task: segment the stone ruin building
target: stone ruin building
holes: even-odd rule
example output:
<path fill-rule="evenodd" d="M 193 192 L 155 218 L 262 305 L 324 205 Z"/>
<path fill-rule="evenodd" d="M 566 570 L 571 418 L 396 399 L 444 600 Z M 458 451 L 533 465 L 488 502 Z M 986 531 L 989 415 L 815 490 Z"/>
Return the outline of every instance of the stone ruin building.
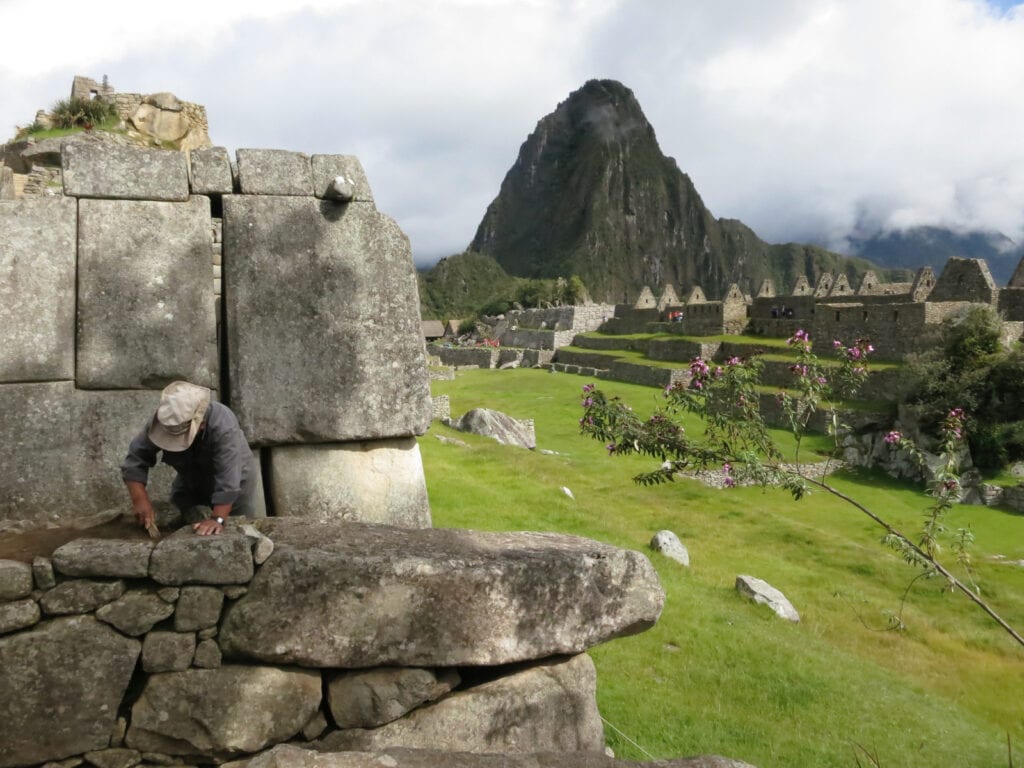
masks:
<path fill-rule="evenodd" d="M 61 194 L 0 201 L 0 511 L 0 537 L 52 526 L 87 526 L 130 511 L 118 469 L 130 438 L 150 419 L 165 383 L 182 378 L 211 387 L 236 412 L 262 468 L 266 518 L 232 520 L 222 535 L 199 538 L 161 507 L 163 537 L 79 538 L 29 562 L 0 559 L 0 768 L 46 765 L 122 768 L 249 761 L 255 766 L 447 765 L 474 766 L 534 766 L 540 751 L 562 766 L 624 766 L 605 755 L 590 646 L 652 626 L 665 596 L 645 556 L 574 536 L 526 533 L 493 534 L 433 529 L 416 437 L 429 426 L 431 407 L 410 243 L 393 220 L 378 211 L 362 168 L 355 157 L 240 148 L 233 164 L 222 147 L 176 152 L 66 141 L 61 151 Z M 676 766 L 743 766 L 718 757 L 664 762 Z M 169 476 L 158 467 L 150 476 L 154 499 L 166 498 Z"/>
<path fill-rule="evenodd" d="M 881 283 L 873 271 L 868 271 L 855 289 L 844 274 L 823 273 L 813 288 L 805 275 L 798 278 L 789 293 L 779 291 L 772 280 L 764 280 L 755 297 L 748 298 L 733 284 L 721 301 L 708 301 L 699 285 L 693 288 L 684 302 L 675 301 L 675 287 L 666 285 L 659 300 L 646 285 L 634 305 L 616 305 L 613 318 L 601 327 L 602 332 L 625 334 L 649 331 L 653 322 L 660 329 L 686 335 L 705 336 L 745 333 L 786 339 L 799 329 L 808 330 L 815 339 L 871 338 L 881 357 L 896 359 L 938 343 L 943 321 L 962 315 L 971 305 L 989 305 L 1001 314 L 1006 341 L 1019 339 L 1024 331 L 1024 261 L 1005 288 L 997 288 L 984 260 L 951 257 L 937 279 L 930 266 L 918 270 L 913 281 L 905 283 Z"/>

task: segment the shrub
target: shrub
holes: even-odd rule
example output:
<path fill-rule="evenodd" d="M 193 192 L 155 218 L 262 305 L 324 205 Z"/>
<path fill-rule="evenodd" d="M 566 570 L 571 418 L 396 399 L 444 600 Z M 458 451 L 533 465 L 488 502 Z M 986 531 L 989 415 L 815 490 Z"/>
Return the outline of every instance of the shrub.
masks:
<path fill-rule="evenodd" d="M 55 127 L 62 128 L 84 127 L 103 123 L 115 116 L 115 105 L 110 101 L 101 98 L 89 99 L 79 98 L 75 99 L 61 99 L 54 104 L 51 110 L 52 119 Z"/>

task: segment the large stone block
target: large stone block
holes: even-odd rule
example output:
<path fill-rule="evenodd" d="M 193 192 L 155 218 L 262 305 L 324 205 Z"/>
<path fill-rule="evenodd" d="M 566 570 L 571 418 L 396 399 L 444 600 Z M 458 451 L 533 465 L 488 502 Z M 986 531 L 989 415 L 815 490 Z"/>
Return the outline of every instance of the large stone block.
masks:
<path fill-rule="evenodd" d="M 373 442 L 269 448 L 273 507 L 277 516 L 309 517 L 319 520 L 347 520 L 419 528 L 431 527 L 431 519 L 421 455 L 415 437 Z"/>
<path fill-rule="evenodd" d="M 149 562 L 154 543 L 150 540 L 128 541 L 117 539 L 98 539 L 84 538 L 70 541 L 54 551 L 52 559 L 53 565 L 62 575 L 84 577 L 107 577 L 144 578 L 148 576 Z"/>
<path fill-rule="evenodd" d="M 230 164 L 230 159 L 226 149 L 222 147 L 209 147 L 200 149 L 193 149 L 190 153 L 190 174 L 191 190 L 193 194 L 230 194 L 233 190 L 232 174 Z"/>
<path fill-rule="evenodd" d="M 74 332 L 77 208 L 75 201 L 69 198 L 41 198 L 32 200 L 0 201 L 0 382 L 14 382 L 74 379 Z"/>
<path fill-rule="evenodd" d="M 0 443 L 7 448 L 0 452 L 0 529 L 27 529 L 53 523 L 63 524 L 90 521 L 131 511 L 129 500 L 118 470 L 131 439 L 151 418 L 160 399 L 157 391 L 90 392 L 75 389 L 71 382 L 52 383 L 0 385 Z M 155 505 L 166 506 L 173 470 L 161 465 L 150 473 L 149 489 Z"/>
<path fill-rule="evenodd" d="M 239 149 L 236 153 L 240 192 L 249 195 L 285 195 L 308 196 L 313 194 L 310 158 L 305 154 L 283 150 L 261 149 Z"/>
<path fill-rule="evenodd" d="M 446 695 L 460 683 L 460 677 L 456 670 L 431 670 L 415 668 L 382 667 L 374 669 L 346 672 L 334 676 L 328 681 L 327 700 L 335 724 L 342 728 L 372 728 L 394 721 L 417 707 Z"/>
<path fill-rule="evenodd" d="M 653 567 L 644 555 L 578 537 L 538 533 L 486 533 L 449 529 L 402 529 L 358 523 L 323 523 L 291 518 L 267 518 L 260 527 L 275 543 L 274 552 L 254 577 L 245 596 L 227 608 L 218 639 L 226 655 L 318 667 L 360 668 L 384 665 L 438 667 L 503 664 L 561 654 L 573 654 L 617 636 L 639 632 L 651 626 L 659 615 L 665 597 Z"/>
<path fill-rule="evenodd" d="M 254 567 L 251 541 L 238 529 L 230 528 L 223 533 L 215 536 L 198 536 L 188 526 L 159 542 L 153 553 L 150 562 L 150 574 L 153 580 L 166 585 L 201 584 L 229 585 L 246 583 L 253 577 Z"/>
<path fill-rule="evenodd" d="M 283 741 L 297 734 L 319 709 L 322 696 L 322 681 L 318 671 L 267 667 L 225 666 L 216 669 L 196 669 L 152 675 L 133 708 L 131 722 L 126 738 L 127 746 L 146 752 L 155 752 L 172 755 L 217 756 L 256 752 L 271 744 Z"/>
<path fill-rule="evenodd" d="M 0 768 L 38 764 L 107 747 L 120 705 L 140 651 L 140 642 L 123 636 L 90 617 L 72 617 L 43 622 L 32 629 L 0 639 L 0 720 L 3 724 L 3 735 L 0 739 Z"/>
<path fill-rule="evenodd" d="M 216 389 L 219 383 L 213 284 L 210 271 L 211 219 L 208 198 L 196 196 L 186 203 L 81 200 L 79 218 L 78 330 L 77 383 L 80 388 L 105 389 L 160 389 L 172 380 L 181 379 Z"/>
<path fill-rule="evenodd" d="M 398 747 L 441 750 L 461 753 L 604 752 L 603 728 L 596 704 L 596 672 L 589 656 L 581 654 L 567 660 L 549 661 L 455 694 L 415 710 L 405 717 L 374 729 L 354 729 L 335 732 L 316 744 L 327 751 L 368 751 Z"/>
<path fill-rule="evenodd" d="M 335 181 L 339 176 L 349 186 L 352 192 L 351 202 L 373 202 L 373 195 L 362 165 L 356 156 L 346 155 L 313 155 L 311 161 L 314 194 L 319 198 L 331 197 Z"/>
<path fill-rule="evenodd" d="M 419 318 L 417 286 L 408 241 L 395 222 L 365 203 L 340 204 L 308 198 L 243 196 L 224 197 L 224 271 L 228 291 L 225 297 L 232 405 L 249 440 L 257 445 L 372 440 L 421 434 L 429 427 L 430 409 L 428 378 Z"/>
<path fill-rule="evenodd" d="M 491 768 L 638 768 L 643 765 L 649 765 L 653 768 L 756 768 L 748 763 L 715 755 L 705 755 L 653 762 L 646 764 L 609 757 L 602 753 L 586 752 L 541 752 L 518 754 L 453 753 L 441 750 L 393 748 L 382 751 L 358 752 L 319 752 L 290 744 L 281 744 L 251 759 L 226 764 L 224 768 L 380 768 L 384 766 L 391 768 Z"/>
<path fill-rule="evenodd" d="M 19 561 L 0 559 L 0 602 L 20 599 L 29 596 L 33 587 L 32 569 L 30 565 Z"/>
<path fill-rule="evenodd" d="M 109 144 L 77 141 L 64 143 L 62 150 L 63 182 L 65 195 L 86 198 L 100 198 L 134 200 L 185 201 L 189 195 L 188 175 L 185 158 L 182 152 L 118 146 Z"/>

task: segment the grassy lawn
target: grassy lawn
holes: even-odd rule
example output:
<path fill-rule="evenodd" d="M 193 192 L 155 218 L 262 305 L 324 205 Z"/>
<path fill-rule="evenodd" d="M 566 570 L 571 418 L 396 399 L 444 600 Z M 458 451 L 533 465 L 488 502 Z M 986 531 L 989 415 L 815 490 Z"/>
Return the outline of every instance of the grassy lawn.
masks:
<path fill-rule="evenodd" d="M 879 544 L 881 531 L 867 518 L 828 494 L 815 494 L 797 503 L 782 491 L 747 488 L 717 491 L 687 479 L 661 487 L 638 487 L 629 479 L 652 463 L 635 457 L 608 457 L 603 446 L 578 434 L 580 390 L 588 378 L 533 370 L 459 372 L 455 381 L 433 381 L 433 392 L 450 396 L 453 417 L 479 405 L 535 420 L 538 448 L 557 452 L 556 456 L 502 446 L 489 439 L 454 432 L 437 423 L 420 440 L 435 526 L 494 530 L 539 530 L 572 533 L 649 553 L 668 595 L 660 623 L 644 634 L 611 642 L 592 650 L 599 674 L 598 697 L 609 743 L 620 757 L 646 760 L 715 752 L 761 766 L 856 766 L 856 744 L 878 753 L 882 766 L 1006 766 L 1007 732 L 1018 754 L 1024 751 L 1024 651 L 971 604 L 932 581 L 912 581 L 916 572 Z M 971 524 L 976 537 L 976 577 L 986 598 L 1019 630 L 1024 624 L 1024 569 L 990 559 L 993 554 L 1024 560 L 1024 517 L 983 507 L 959 507 L 951 514 L 950 528 Z M 916 531 L 928 500 L 921 490 L 871 472 L 837 477 L 834 484 L 910 532 Z M 737 574 L 753 574 L 783 591 L 801 614 L 801 624 L 788 623 L 738 596 L 733 585 Z M 646 548 L 653 534 L 664 527 L 677 533 L 690 550 L 689 570 Z M 597 382 L 604 391 L 623 396 L 641 415 L 660 400 L 660 390 L 612 382 Z M 898 611 L 905 591 L 904 631 L 885 631 L 889 612 Z M 434 434 L 456 436 L 471 448 L 436 441 Z"/>

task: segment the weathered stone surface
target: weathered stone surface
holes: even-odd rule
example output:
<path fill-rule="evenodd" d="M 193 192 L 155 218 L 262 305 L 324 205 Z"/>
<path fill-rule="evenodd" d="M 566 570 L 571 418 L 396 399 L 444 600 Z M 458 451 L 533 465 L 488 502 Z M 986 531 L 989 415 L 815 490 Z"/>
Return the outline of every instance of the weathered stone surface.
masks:
<path fill-rule="evenodd" d="M 169 603 L 174 603 L 179 599 L 181 590 L 177 587 L 165 587 L 157 590 L 157 593 L 160 598 Z"/>
<path fill-rule="evenodd" d="M 421 455 L 415 437 L 361 443 L 297 446 L 270 448 L 270 475 L 274 509 L 278 516 L 308 517 L 320 520 L 348 520 L 418 528 L 431 527 L 431 519 Z"/>
<path fill-rule="evenodd" d="M 79 202 L 77 385 L 81 388 L 160 389 L 171 381 L 181 379 L 212 388 L 219 386 L 213 287 L 210 272 L 211 217 L 208 199 L 196 196 L 186 203 L 83 200 Z"/>
<path fill-rule="evenodd" d="M 0 602 L 15 600 L 28 596 L 32 592 L 33 584 L 32 569 L 30 565 L 19 561 L 0 559 Z"/>
<path fill-rule="evenodd" d="M 619 760 L 596 752 L 542 752 L 527 754 L 478 754 L 419 749 L 390 748 L 386 751 L 321 753 L 289 744 L 281 744 L 251 759 L 226 764 L 224 768 L 383 768 L 438 768 L 442 766 L 446 768 L 637 768 L 642 764 L 654 768 L 756 768 L 748 763 L 713 755 L 681 758 L 640 764 L 633 761 Z"/>
<path fill-rule="evenodd" d="M 457 430 L 490 437 L 502 444 L 534 449 L 536 445 L 533 423 L 515 419 L 503 413 L 485 408 L 477 408 L 469 411 L 458 419 L 444 421 L 447 425 Z"/>
<path fill-rule="evenodd" d="M 41 617 L 41 612 L 38 604 L 32 598 L 10 602 L 0 603 L 0 634 L 4 634 L 28 627 L 38 623 Z"/>
<path fill-rule="evenodd" d="M 142 391 L 94 392 L 78 390 L 69 382 L 0 385 L 0 444 L 9 447 L 0 453 L 0 523 L 25 528 L 40 527 L 51 522 L 66 524 L 105 515 L 113 518 L 131 508 L 118 469 L 131 439 L 151 419 L 159 400 L 159 393 Z M 173 470 L 166 466 L 159 466 L 150 472 L 149 491 L 158 510 L 166 509 Z M 32 424 L 32 429 L 26 431 L 25 424 Z"/>
<path fill-rule="evenodd" d="M 273 552 L 274 546 L 273 541 L 258 531 L 254 525 L 242 525 L 242 531 L 253 543 L 253 547 L 252 552 L 255 565 L 261 565 L 268 559 Z"/>
<path fill-rule="evenodd" d="M 175 607 L 161 599 L 155 590 L 137 591 L 133 590 L 127 592 L 115 601 L 103 606 L 96 611 L 97 618 L 113 626 L 123 633 L 132 636 L 139 636 L 149 631 L 156 624 L 174 613 Z"/>
<path fill-rule="evenodd" d="M 747 575 L 739 575 L 736 579 L 735 587 L 740 594 L 752 600 L 756 603 L 769 606 L 778 616 L 789 621 L 800 622 L 799 614 L 782 592 L 761 579 Z"/>
<path fill-rule="evenodd" d="M 356 729 L 333 732 L 315 745 L 328 751 L 373 750 L 395 747 L 447 750 L 454 752 L 513 753 L 554 751 L 559 752 L 585 751 L 603 753 L 604 745 L 603 729 L 596 703 L 596 671 L 588 655 L 581 654 L 564 661 L 550 661 L 449 696 L 436 703 L 421 707 L 403 718 L 372 730 Z"/>
<path fill-rule="evenodd" d="M 222 654 L 218 645 L 213 639 L 204 639 L 197 645 L 193 662 L 195 667 L 207 669 L 216 669 L 220 667 L 222 663 Z"/>
<path fill-rule="evenodd" d="M 190 154 L 190 172 L 191 190 L 193 194 L 230 194 L 232 190 L 232 177 L 230 163 L 230 158 L 226 149 L 222 147 L 211 147 L 209 148 L 192 150 Z"/>
<path fill-rule="evenodd" d="M 32 566 L 33 578 L 36 588 L 42 590 L 47 590 L 53 588 L 56 584 L 56 579 L 51 559 L 46 557 L 38 556 L 33 558 Z"/>
<path fill-rule="evenodd" d="M 215 626 L 219 620 L 221 611 L 224 601 L 224 593 L 219 589 L 214 587 L 198 586 L 190 586 L 182 588 L 174 616 L 175 629 L 180 632 L 193 631 Z"/>
<path fill-rule="evenodd" d="M 218 639 L 226 655 L 310 666 L 358 668 L 386 665 L 432 667 L 494 665 L 580 651 L 611 638 L 640 631 L 654 624 L 665 598 L 651 563 L 641 554 L 573 536 L 537 533 L 484 533 L 451 529 L 401 529 L 357 523 L 322 523 L 290 518 L 268 518 L 260 527 L 275 543 L 275 552 L 255 576 L 246 595 L 227 608 Z"/>
<path fill-rule="evenodd" d="M 189 196 L 188 176 L 184 154 L 179 152 L 84 142 L 64 142 L 62 156 L 64 191 L 66 195 L 85 198 L 102 198 L 132 200 L 185 201 Z"/>
<path fill-rule="evenodd" d="M 50 615 L 84 613 L 92 611 L 120 597 L 125 591 L 124 581 L 101 582 L 88 580 L 74 580 L 61 583 L 41 596 L 40 602 L 43 612 Z"/>
<path fill-rule="evenodd" d="M 15 199 L 16 195 L 13 170 L 6 166 L 0 166 L 0 200 L 11 200 Z"/>
<path fill-rule="evenodd" d="M 456 670 L 432 670 L 412 668 L 384 667 L 375 669 L 340 673 L 329 680 L 327 692 L 328 705 L 335 722 L 339 728 L 373 728 L 393 721 L 425 703 L 436 700 L 458 686 L 460 678 Z"/>
<path fill-rule="evenodd" d="M 318 197 L 332 198 L 334 194 L 330 191 L 339 177 L 349 186 L 352 192 L 351 201 L 358 202 L 373 202 L 373 195 L 364 170 L 358 157 L 350 155 L 313 155 L 311 161 L 314 194 Z"/>
<path fill-rule="evenodd" d="M 4 735 L 0 742 L 0 768 L 31 765 L 105 748 L 110 738 L 120 702 L 125 692 L 139 653 L 140 642 L 125 637 L 90 617 L 71 617 L 45 622 L 28 631 L 0 638 L 0 714 Z"/>
<path fill-rule="evenodd" d="M 309 196 L 313 193 L 310 158 L 305 154 L 283 150 L 263 149 L 238 149 L 236 154 L 240 192 L 247 195 L 268 195 Z"/>
<path fill-rule="evenodd" d="M 232 288 L 225 297 L 226 328 L 232 385 L 231 403 L 248 438 L 254 445 L 361 441 L 423 434 L 430 424 L 430 397 L 419 315 L 417 287 L 408 240 L 394 222 L 365 203 L 343 205 L 307 198 L 232 195 L 224 198 L 225 280 Z"/>
<path fill-rule="evenodd" d="M 152 631 L 145 636 L 142 648 L 142 663 L 144 671 L 148 673 L 156 673 L 174 671 L 184 671 L 190 667 L 196 650 L 196 639 L 194 633 L 187 633 L 164 631 Z"/>
<path fill-rule="evenodd" d="M 197 536 L 189 526 L 162 540 L 154 550 L 150 564 L 150 574 L 152 579 L 164 585 L 208 584 L 219 585 L 248 583 L 254 572 L 250 540 L 239 530 L 230 525 L 223 533 L 212 536 Z"/>
<path fill-rule="evenodd" d="M 76 257 L 76 205 L 74 200 L 63 198 L 0 201 L 0 383 L 66 379 L 74 378 L 74 304 Z"/>
<path fill-rule="evenodd" d="M 303 737 L 308 740 L 313 740 L 322 734 L 328 725 L 326 718 L 322 710 L 319 710 L 316 714 L 302 730 Z"/>
<path fill-rule="evenodd" d="M 690 563 L 688 550 L 682 543 L 674 532 L 667 530 L 662 530 L 655 534 L 650 543 L 651 548 L 678 562 L 683 565 L 689 567 Z"/>
<path fill-rule="evenodd" d="M 149 561 L 154 544 L 149 540 L 131 541 L 108 539 L 76 539 L 61 546 L 53 552 L 52 562 L 59 573 L 69 576 L 141 578 L 148 576 Z"/>
<path fill-rule="evenodd" d="M 134 706 L 126 742 L 132 748 L 174 755 L 218 756 L 259 751 L 268 745 L 285 740 L 300 732 L 318 710 L 321 699 L 321 677 L 316 671 L 264 667 L 224 666 L 215 670 L 194 669 L 151 676 Z"/>
<path fill-rule="evenodd" d="M 141 762 L 142 758 L 140 753 L 136 750 L 121 748 L 111 748 L 89 752 L 84 755 L 86 762 L 98 768 L 131 768 Z"/>

